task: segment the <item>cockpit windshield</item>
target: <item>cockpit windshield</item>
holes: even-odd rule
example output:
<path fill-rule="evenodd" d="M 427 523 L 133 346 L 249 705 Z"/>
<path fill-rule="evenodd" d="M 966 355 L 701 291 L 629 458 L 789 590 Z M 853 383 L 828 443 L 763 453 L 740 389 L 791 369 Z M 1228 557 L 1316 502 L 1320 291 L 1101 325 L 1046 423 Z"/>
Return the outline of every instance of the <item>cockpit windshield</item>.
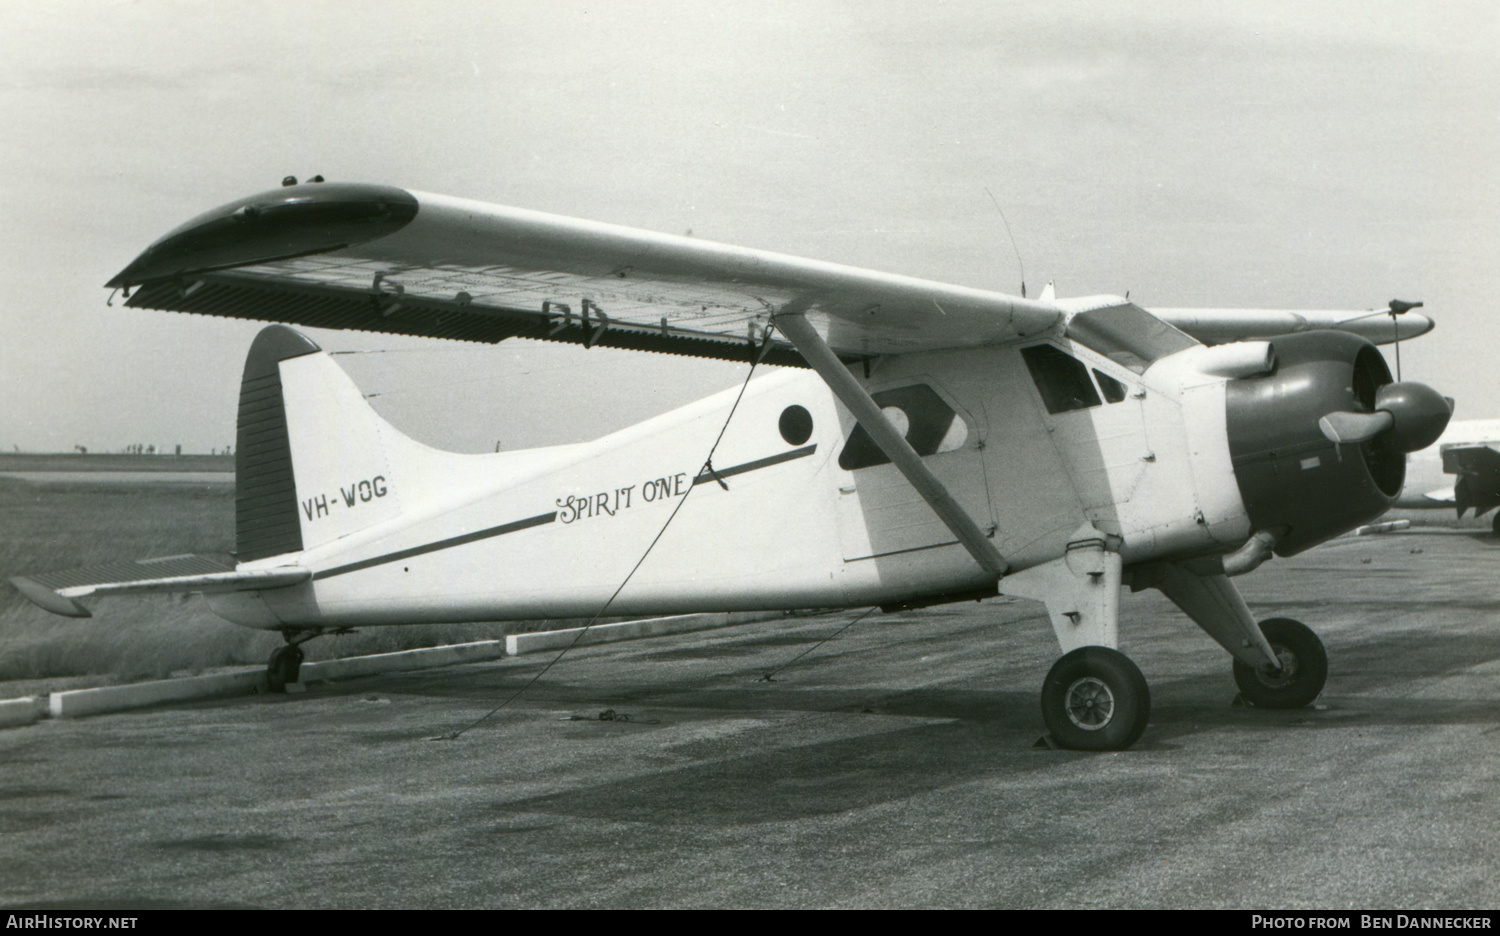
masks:
<path fill-rule="evenodd" d="M 1155 360 L 1198 344 L 1196 340 L 1142 309 L 1127 302 L 1071 315 L 1064 331 L 1067 337 L 1099 353 L 1138 374 L 1143 373 Z"/>

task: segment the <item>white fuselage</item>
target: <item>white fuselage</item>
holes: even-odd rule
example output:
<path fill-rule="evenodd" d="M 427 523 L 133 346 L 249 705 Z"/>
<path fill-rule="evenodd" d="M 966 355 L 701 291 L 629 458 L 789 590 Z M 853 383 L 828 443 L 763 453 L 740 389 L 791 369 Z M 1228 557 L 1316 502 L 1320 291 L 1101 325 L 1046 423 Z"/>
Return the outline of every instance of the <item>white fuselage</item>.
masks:
<path fill-rule="evenodd" d="M 607 605 L 609 615 L 856 606 L 994 589 L 994 583 L 891 463 L 842 468 L 839 459 L 857 425 L 815 373 L 791 369 L 752 379 L 734 411 L 738 387 L 589 443 L 490 455 L 456 455 L 430 449 L 399 434 L 370 410 L 343 371 L 322 353 L 281 362 L 304 551 L 245 564 L 245 568 L 297 564 L 314 570 L 314 580 L 295 587 L 211 597 L 216 611 L 242 624 L 269 628 L 592 616 Z M 1250 529 L 1233 475 L 1225 432 L 1224 380 L 1199 374 L 1191 365 L 1201 346 L 1161 359 L 1141 376 L 1071 341 L 1054 337 L 1052 343 L 1126 388 L 1122 399 L 1068 412 L 1049 413 L 1015 346 L 885 357 L 863 382 L 873 397 L 923 384 L 957 418 L 924 461 L 995 544 L 1013 572 L 1060 557 L 1082 523 L 1117 538 L 1123 562 L 1224 551 L 1243 542 Z M 792 406 L 811 416 L 807 435 L 783 429 Z M 709 473 L 703 465 L 722 430 Z"/>

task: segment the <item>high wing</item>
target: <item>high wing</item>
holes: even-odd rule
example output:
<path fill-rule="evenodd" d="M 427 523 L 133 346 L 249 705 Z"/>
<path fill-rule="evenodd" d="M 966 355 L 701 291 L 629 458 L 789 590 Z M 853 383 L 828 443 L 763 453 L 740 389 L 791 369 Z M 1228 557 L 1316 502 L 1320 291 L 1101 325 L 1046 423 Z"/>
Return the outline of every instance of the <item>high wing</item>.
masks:
<path fill-rule="evenodd" d="M 1434 323 L 1431 318 L 1409 310 L 1422 304 L 1393 300 L 1388 309 L 1359 311 L 1339 310 L 1295 310 L 1176 308 L 1152 308 L 1153 314 L 1206 344 L 1273 338 L 1282 335 L 1321 329 L 1330 329 L 1354 333 L 1377 345 L 1418 337 L 1432 330 Z"/>
<path fill-rule="evenodd" d="M 307 183 L 243 199 L 202 215 L 159 240 L 107 285 L 142 287 L 129 298 L 129 306 L 286 322 L 312 326 L 495 342 L 514 336 L 736 359 L 763 352 L 770 363 L 801 363 L 784 340 L 765 341 L 773 313 L 802 311 L 840 356 L 856 357 L 1005 342 L 1047 331 L 1060 323 L 1062 312 L 1049 304 L 978 290 L 668 235 L 381 186 Z"/>
<path fill-rule="evenodd" d="M 1058 302 L 1025 298 L 705 241 L 377 185 L 324 183 L 295 185 L 238 200 L 199 216 L 161 238 L 106 285 L 127 290 L 129 306 L 333 328 L 492 342 L 518 337 L 791 365 L 805 364 L 799 352 L 771 328 L 775 314 L 800 313 L 844 361 L 881 355 L 998 344 L 1061 329 L 1075 312 L 1137 307 L 1113 296 Z M 1261 337 L 1341 322 L 1354 331 L 1369 323 L 1370 340 L 1391 340 L 1391 324 L 1379 313 L 1308 313 L 1177 310 L 1160 319 L 1206 343 Z M 1407 314 L 1401 338 L 1421 333 L 1432 326 L 1428 319 Z"/>

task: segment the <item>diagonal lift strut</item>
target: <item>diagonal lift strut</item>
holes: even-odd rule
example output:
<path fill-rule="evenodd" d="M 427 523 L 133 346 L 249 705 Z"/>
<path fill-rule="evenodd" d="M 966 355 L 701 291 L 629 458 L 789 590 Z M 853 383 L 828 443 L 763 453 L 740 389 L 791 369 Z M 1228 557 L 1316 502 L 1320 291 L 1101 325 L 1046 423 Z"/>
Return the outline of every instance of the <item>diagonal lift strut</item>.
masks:
<path fill-rule="evenodd" d="M 991 541 L 941 482 L 927 467 L 913 448 L 884 415 L 869 394 L 837 357 L 802 313 L 784 313 L 775 317 L 775 324 L 854 416 L 880 449 L 906 478 L 980 565 L 998 579 L 1006 573 L 1007 563 Z"/>

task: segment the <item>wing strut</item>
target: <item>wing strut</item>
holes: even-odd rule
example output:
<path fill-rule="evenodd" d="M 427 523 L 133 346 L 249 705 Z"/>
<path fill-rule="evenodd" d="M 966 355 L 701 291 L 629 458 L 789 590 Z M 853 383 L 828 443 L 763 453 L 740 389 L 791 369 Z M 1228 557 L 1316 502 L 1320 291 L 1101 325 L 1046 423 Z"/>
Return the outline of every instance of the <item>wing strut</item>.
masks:
<path fill-rule="evenodd" d="M 775 324 L 856 418 L 872 439 L 984 569 L 999 578 L 1007 571 L 1007 564 L 992 542 L 922 461 L 919 455 L 881 412 L 880 408 L 801 313 L 776 315 Z"/>

